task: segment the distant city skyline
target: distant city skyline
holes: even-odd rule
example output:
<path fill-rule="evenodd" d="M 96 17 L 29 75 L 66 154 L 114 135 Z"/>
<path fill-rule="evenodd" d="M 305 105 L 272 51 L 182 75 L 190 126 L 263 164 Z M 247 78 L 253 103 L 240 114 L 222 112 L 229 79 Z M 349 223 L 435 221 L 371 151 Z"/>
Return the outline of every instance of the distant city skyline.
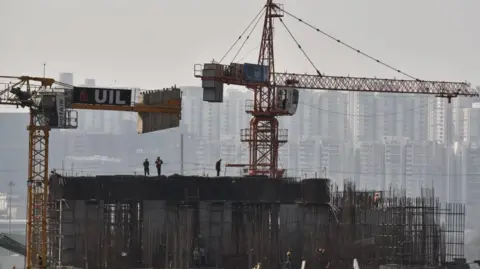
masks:
<path fill-rule="evenodd" d="M 468 175 L 477 173 L 473 160 L 478 153 L 477 146 L 480 142 L 480 125 L 475 120 L 480 113 L 476 98 L 455 98 L 448 107 L 445 100 L 423 96 L 312 91 L 301 91 L 299 107 L 295 116 L 280 118 L 281 128 L 288 128 L 289 143 L 280 148 L 280 165 L 287 170 L 287 176 L 300 177 L 327 176 L 339 182 L 345 179 L 353 180 L 362 187 L 382 189 L 390 187 L 403 188 L 411 195 L 418 195 L 421 187 L 436 186 L 438 194 L 444 199 L 454 201 L 465 201 L 469 195 L 476 201 L 473 191 L 476 184 L 476 178 Z M 240 129 L 248 127 L 249 115 L 245 113 L 245 102 L 252 97 L 249 91 L 237 89 L 229 89 L 222 104 L 203 103 L 200 87 L 183 87 L 183 119 L 179 128 L 141 136 L 136 134 L 136 113 L 89 111 L 79 111 L 79 129 L 54 131 L 51 137 L 51 155 L 50 166 L 70 174 L 77 175 L 128 173 L 142 173 L 141 160 L 158 156 L 165 158 L 165 173 L 180 173 L 180 161 L 179 134 L 184 133 L 184 149 L 195 153 L 184 156 L 184 173 L 189 174 L 213 174 L 213 164 L 221 157 L 225 163 L 248 163 L 248 146 L 240 142 Z M 75 74 L 65 72 L 59 75 L 60 81 L 75 85 Z M 240 175 L 242 170 L 229 167 L 223 174 L 230 175 Z M 95 78 L 91 78 L 80 85 L 95 86 Z M 450 153 L 448 145 L 456 146 L 456 151 Z M 11 136 L 17 131 L 9 130 Z M 460 177 L 461 185 L 456 183 Z M 14 128 L 23 131 L 23 127 Z"/>
<path fill-rule="evenodd" d="M 85 79 L 96 78 L 95 84 L 105 86 L 128 86 L 153 89 L 174 85 L 200 86 L 202 82 L 193 76 L 193 65 L 221 58 L 265 3 L 257 0 L 225 1 L 174 0 L 133 2 L 123 1 L 6 1 L 0 1 L 0 23 L 4 37 L 0 45 L 0 75 L 41 75 L 46 62 L 46 77 L 53 77 L 64 71 L 73 72 L 75 85 L 85 84 Z M 449 109 L 441 100 L 414 98 L 378 97 L 335 94 L 311 93 L 304 91 L 297 116 L 281 119 L 282 128 L 289 128 L 289 143 L 280 149 L 280 162 L 289 175 L 324 174 L 338 180 L 348 178 L 373 187 L 400 184 L 411 192 L 418 192 L 420 186 L 436 184 L 441 199 L 461 200 L 478 205 L 480 156 L 476 109 L 455 100 Z M 406 73 L 423 80 L 468 81 L 480 85 L 478 69 L 480 37 L 477 30 L 480 1 L 423 0 L 387 1 L 325 1 L 307 0 L 297 1 L 277 0 L 290 12 L 317 28 Z M 185 173 L 211 173 L 208 168 L 220 156 L 226 161 L 247 162 L 247 146 L 239 142 L 240 128 L 247 128 L 249 117 L 243 112 L 243 98 L 252 99 L 251 94 L 234 91 L 227 95 L 225 104 L 205 104 L 194 95 L 201 89 L 192 87 L 190 96 L 184 96 L 185 115 L 181 128 L 139 136 L 135 133 L 135 114 L 80 111 L 80 129 L 73 131 L 52 131 L 50 166 L 77 174 L 118 172 L 129 173 L 139 170 L 146 151 L 151 159 L 158 155 L 165 159 L 165 172 L 171 173 L 180 171 L 179 134 L 185 133 L 185 147 L 192 153 L 185 156 Z M 377 63 L 345 48 L 286 16 L 284 21 L 309 57 L 305 58 L 298 46 L 278 22 L 275 29 L 275 69 L 281 72 L 315 73 L 315 69 L 329 75 L 370 77 L 405 78 Z M 20 111 L 13 108 L 0 109 L 0 151 L 9 153 L 0 155 L 0 192 L 12 180 L 16 182 L 15 192 L 25 195 L 27 174 L 28 135 L 25 129 L 28 119 L 25 113 L 1 113 L 1 111 Z M 257 62 L 262 27 L 256 27 L 243 47 L 246 35 L 223 61 Z M 120 162 L 99 161 L 101 157 L 83 161 L 74 159 L 96 155 L 106 157 L 119 156 Z M 480 211 L 478 207 L 468 211 L 467 217 L 478 223 Z M 1 266 L 12 268 L 3 256 Z M 237 169 L 229 169 L 226 174 L 239 174 Z M 386 118 L 377 114 L 396 114 Z M 477 249 L 473 258 L 479 258 Z"/>

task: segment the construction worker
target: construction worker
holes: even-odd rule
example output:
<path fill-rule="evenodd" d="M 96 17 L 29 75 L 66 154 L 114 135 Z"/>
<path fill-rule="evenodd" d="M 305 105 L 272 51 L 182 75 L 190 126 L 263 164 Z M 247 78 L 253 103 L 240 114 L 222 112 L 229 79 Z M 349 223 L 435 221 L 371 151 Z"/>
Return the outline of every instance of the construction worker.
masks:
<path fill-rule="evenodd" d="M 155 164 L 157 169 L 158 176 L 161 176 L 161 167 L 163 163 L 163 160 L 160 159 L 160 157 L 157 157 L 156 162 L 155 160 Z"/>
<path fill-rule="evenodd" d="M 149 162 L 147 157 L 143 163 L 144 169 L 144 174 L 145 176 L 149 175 Z"/>
<path fill-rule="evenodd" d="M 292 254 L 290 250 L 289 250 L 286 255 L 287 255 L 287 263 L 291 263 Z"/>
<path fill-rule="evenodd" d="M 41 268 L 43 268 L 43 261 L 42 257 L 38 254 L 36 254 L 36 257 L 38 262 L 38 266 Z"/>
<path fill-rule="evenodd" d="M 320 266 L 320 268 L 328 268 L 330 265 L 330 261 L 328 259 L 328 254 L 326 253 L 326 249 L 320 248 L 319 248 L 317 253 Z"/>
<path fill-rule="evenodd" d="M 200 253 L 198 248 L 195 248 L 193 251 L 193 256 L 194 264 L 197 266 L 201 265 L 200 264 Z"/>
<path fill-rule="evenodd" d="M 292 254 L 290 250 L 288 252 L 287 250 L 286 257 L 287 259 L 284 266 L 284 269 L 291 269 L 292 267 L 291 268 Z"/>
<path fill-rule="evenodd" d="M 220 175 L 221 167 L 221 161 L 223 160 L 219 159 L 216 163 L 215 170 L 216 168 L 217 173 L 217 177 L 221 176 Z"/>
<path fill-rule="evenodd" d="M 378 207 L 381 201 L 381 194 L 378 192 L 377 191 L 374 195 L 373 200 L 374 206 L 377 207 Z"/>

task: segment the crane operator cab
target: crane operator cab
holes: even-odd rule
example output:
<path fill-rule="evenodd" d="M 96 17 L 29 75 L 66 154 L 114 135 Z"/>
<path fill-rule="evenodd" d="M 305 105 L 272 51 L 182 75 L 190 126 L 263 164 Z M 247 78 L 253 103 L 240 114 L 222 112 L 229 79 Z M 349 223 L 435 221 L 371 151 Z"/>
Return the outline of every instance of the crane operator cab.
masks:
<path fill-rule="evenodd" d="M 68 99 L 65 93 L 59 93 L 49 92 L 47 93 L 38 94 L 32 97 L 33 105 L 38 113 L 42 114 L 43 116 L 48 122 L 49 127 L 53 129 L 73 129 L 77 128 L 78 118 L 77 111 L 73 110 L 69 108 Z"/>
<path fill-rule="evenodd" d="M 281 110 L 285 110 L 287 114 L 291 116 L 295 114 L 298 106 L 299 100 L 299 92 L 297 89 L 289 88 L 278 88 L 277 91 L 277 107 L 281 109 Z"/>

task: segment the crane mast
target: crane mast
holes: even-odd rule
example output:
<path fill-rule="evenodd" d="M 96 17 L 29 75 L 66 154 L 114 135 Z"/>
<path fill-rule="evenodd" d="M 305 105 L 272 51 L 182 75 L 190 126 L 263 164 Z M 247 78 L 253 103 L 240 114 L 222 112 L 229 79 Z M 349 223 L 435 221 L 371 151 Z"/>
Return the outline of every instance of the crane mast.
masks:
<path fill-rule="evenodd" d="M 241 130 L 240 138 L 242 142 L 247 142 L 249 146 L 249 164 L 227 164 L 227 166 L 248 167 L 249 175 L 265 175 L 275 178 L 281 178 L 286 170 L 278 168 L 279 148 L 287 142 L 288 134 L 287 129 L 279 129 L 278 116 L 290 116 L 294 114 L 298 105 L 298 89 L 387 93 L 418 94 L 424 94 L 450 99 L 460 96 L 478 96 L 478 92 L 465 82 L 426 81 L 418 79 L 388 65 L 333 37 L 283 9 L 282 5 L 276 4 L 271 0 L 267 0 L 262 10 L 242 34 L 239 39 L 264 11 L 264 20 L 260 46 L 260 50 L 257 65 L 246 63 L 231 63 L 227 65 L 221 63 L 225 56 L 218 62 L 194 65 L 194 76 L 200 78 L 202 82 L 204 101 L 216 103 L 223 101 L 223 85 L 228 84 L 245 86 L 253 92 L 254 96 L 253 100 L 247 100 L 246 107 L 246 112 L 252 115 L 249 128 Z M 396 79 L 329 76 L 320 73 L 293 35 L 283 20 L 285 14 L 343 45 L 411 79 Z M 275 72 L 274 41 L 274 19 L 278 19 L 285 28 L 290 36 L 315 69 L 316 75 Z M 227 52 L 228 54 L 238 41 L 238 39 Z M 240 50 L 248 39 L 249 34 L 240 48 Z"/>
<path fill-rule="evenodd" d="M 30 116 L 30 120 L 28 128 L 29 134 L 29 163 L 27 187 L 27 241 L 26 248 L 26 268 L 34 268 L 34 260 L 40 266 L 37 268 L 46 268 L 47 244 L 47 218 L 48 196 L 48 182 L 49 174 L 48 165 L 49 137 L 50 129 L 42 114 L 37 111 L 31 111 Z"/>
<path fill-rule="evenodd" d="M 253 117 L 250 122 L 250 128 L 242 130 L 242 136 L 241 141 L 249 143 L 249 150 L 250 168 L 255 174 L 268 175 L 272 177 L 281 177 L 283 172 L 277 169 L 278 165 L 278 151 L 279 147 L 287 142 L 287 136 L 279 137 L 279 125 L 277 117 L 279 114 L 276 109 L 276 88 L 274 76 L 275 71 L 273 29 L 273 19 L 280 16 L 274 9 L 275 5 L 272 0 L 268 0 L 266 6 L 262 36 L 258 61 L 259 66 L 269 66 L 269 73 L 266 78 L 266 86 L 261 86 L 253 87 L 254 97 L 254 101 L 253 110 L 250 112 Z"/>
<path fill-rule="evenodd" d="M 50 127 L 44 110 L 40 108 L 36 95 L 52 87 L 54 80 L 49 78 L 28 77 L 26 76 L 18 77 L 0 76 L 2 78 L 15 79 L 19 82 L 9 84 L 4 90 L 0 91 L 0 104 L 26 107 L 30 107 L 29 122 L 27 128 L 29 135 L 29 149 L 27 189 L 27 214 L 26 243 L 25 264 L 26 268 L 46 268 L 46 260 L 48 244 L 47 235 L 48 187 L 48 180 L 49 176 L 48 165 L 49 137 Z M 33 83 L 39 83 L 39 85 L 33 85 Z"/>

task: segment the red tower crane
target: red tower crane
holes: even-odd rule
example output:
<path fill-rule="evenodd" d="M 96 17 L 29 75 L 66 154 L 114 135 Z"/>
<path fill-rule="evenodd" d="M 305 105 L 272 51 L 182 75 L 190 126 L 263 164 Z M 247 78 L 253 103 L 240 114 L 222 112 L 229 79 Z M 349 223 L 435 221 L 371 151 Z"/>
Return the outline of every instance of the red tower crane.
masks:
<path fill-rule="evenodd" d="M 253 24 L 254 25 L 241 48 L 263 16 L 264 23 L 258 60 L 258 64 L 245 64 L 233 63 L 226 65 L 214 62 L 201 65 L 195 65 L 194 75 L 202 79 L 204 101 L 213 102 L 223 102 L 223 84 L 243 85 L 252 90 L 255 98 L 247 104 L 247 112 L 253 116 L 250 122 L 250 128 L 241 130 L 241 140 L 249 144 L 249 165 L 229 165 L 233 166 L 248 166 L 251 175 L 266 175 L 277 178 L 282 177 L 284 170 L 278 168 L 278 161 L 279 147 L 287 143 L 287 130 L 279 128 L 277 116 L 294 115 L 298 102 L 298 89 L 313 89 L 337 91 L 371 92 L 433 95 L 437 97 L 447 98 L 449 102 L 453 98 L 460 96 L 478 96 L 478 92 L 465 82 L 426 81 L 418 79 L 399 70 L 335 38 L 288 12 L 280 5 L 267 0 L 266 4 L 226 54 L 232 49 Z M 295 19 L 320 33 L 392 70 L 409 78 L 404 80 L 356 77 L 327 76 L 320 73 L 293 35 L 282 19 L 285 14 Z M 305 56 L 316 70 L 316 75 L 309 75 L 289 73 L 275 73 L 274 37 L 274 19 L 279 20 Z"/>

